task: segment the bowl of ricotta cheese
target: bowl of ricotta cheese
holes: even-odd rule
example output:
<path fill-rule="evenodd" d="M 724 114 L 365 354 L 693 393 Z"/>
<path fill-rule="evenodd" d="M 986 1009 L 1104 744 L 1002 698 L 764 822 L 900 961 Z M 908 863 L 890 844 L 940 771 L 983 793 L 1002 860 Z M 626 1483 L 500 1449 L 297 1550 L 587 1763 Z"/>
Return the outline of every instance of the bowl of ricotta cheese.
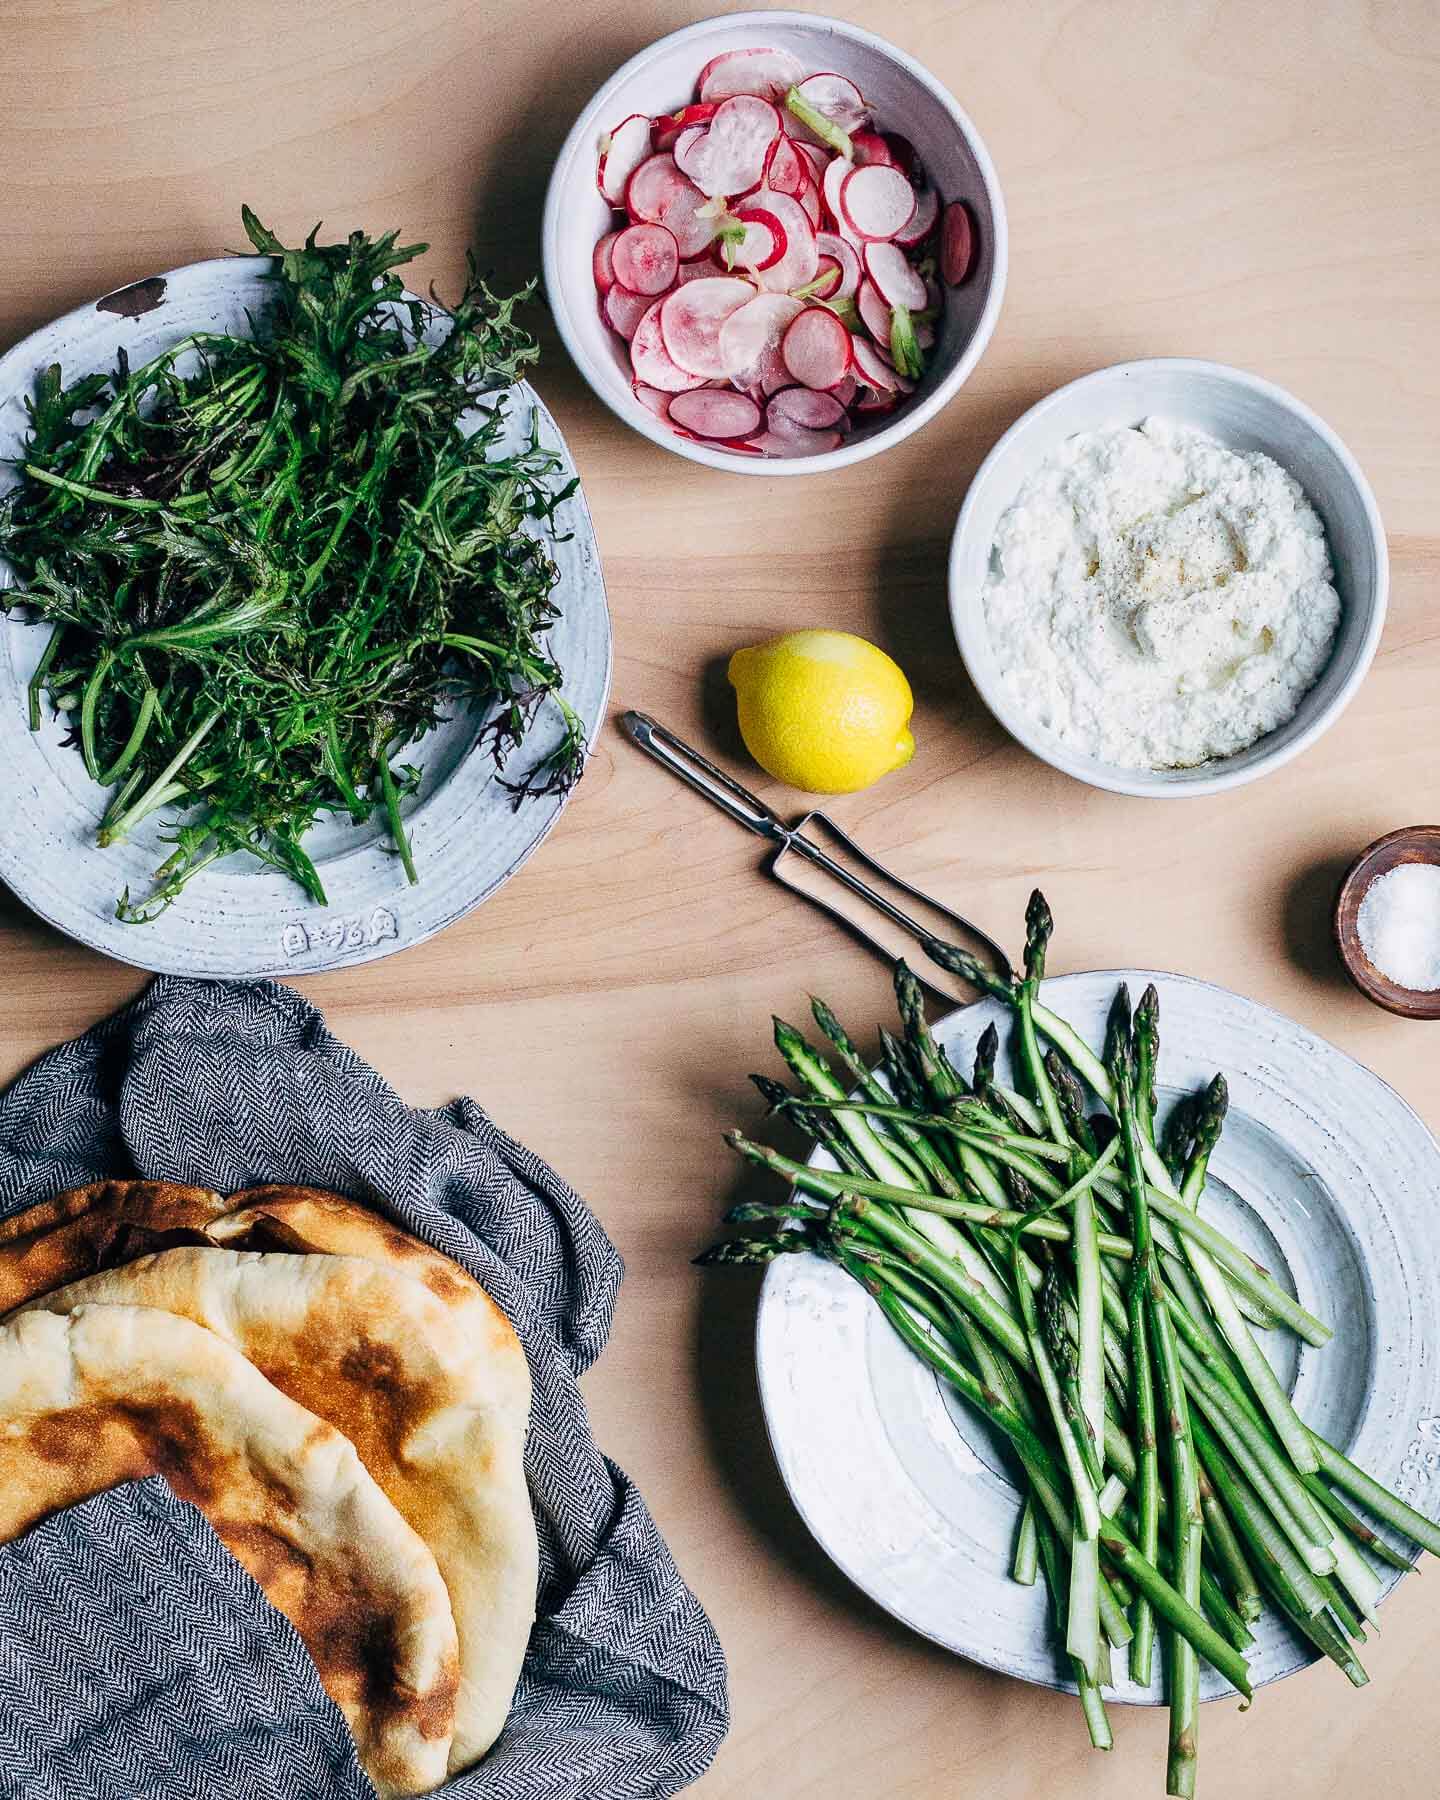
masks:
<path fill-rule="evenodd" d="M 950 606 L 960 651 L 979 694 L 1015 738 L 1049 764 L 1093 785 L 1127 794 L 1167 797 L 1208 794 L 1255 779 L 1300 753 L 1334 722 L 1363 679 L 1380 638 L 1388 591 L 1387 545 L 1372 490 L 1352 455 L 1328 425 L 1286 391 L 1247 373 L 1211 362 L 1160 358 L 1106 368 L 1059 389 L 1020 417 L 982 463 L 959 515 L 950 560 Z"/>

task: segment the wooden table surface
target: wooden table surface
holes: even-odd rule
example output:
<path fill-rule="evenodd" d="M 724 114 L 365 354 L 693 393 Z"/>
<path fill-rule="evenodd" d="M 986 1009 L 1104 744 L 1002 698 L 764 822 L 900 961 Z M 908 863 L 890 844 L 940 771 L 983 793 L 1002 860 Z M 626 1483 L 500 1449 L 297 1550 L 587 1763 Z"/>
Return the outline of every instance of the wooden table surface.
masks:
<path fill-rule="evenodd" d="M 833 811 L 880 854 L 1013 938 L 1029 886 L 1042 881 L 1059 918 L 1052 967 L 1154 966 L 1210 977 L 1292 1014 L 1375 1068 L 1440 1127 L 1440 1030 L 1384 1016 L 1344 984 L 1328 943 L 1328 910 L 1342 866 L 1381 831 L 1434 817 L 1440 554 L 1440 142 L 1435 112 L 1440 12 L 1426 0 L 1273 0 L 1269 3 L 852 0 L 851 14 L 926 62 L 971 111 L 998 164 L 1012 220 L 1011 286 L 997 335 L 974 377 L 941 418 L 883 459 L 809 482 L 722 476 L 655 449 L 601 409 L 549 333 L 538 383 L 572 443 L 596 520 L 616 627 L 615 707 L 646 707 L 744 770 L 721 673 L 730 649 L 787 627 L 829 624 L 871 636 L 901 660 L 918 694 L 914 764 Z M 482 911 L 406 955 L 302 984 L 336 1028 L 416 1103 L 468 1091 L 584 1191 L 630 1266 L 611 1347 L 588 1384 L 601 1441 L 635 1475 L 725 1642 L 732 1673 L 734 1732 L 697 1794 L 735 1797 L 1146 1796 L 1163 1786 L 1163 1716 L 1122 1715 L 1112 1758 L 1090 1756 L 1074 1704 L 961 1664 L 893 1623 L 848 1586 L 809 1540 L 777 1482 L 753 1391 L 753 1283 L 691 1270 L 736 1183 L 719 1131 L 758 1110 L 743 1076 L 765 1065 L 770 1012 L 797 1013 L 813 988 L 861 1023 L 886 1014 L 887 971 L 760 875 L 755 844 L 641 758 L 609 724 L 580 791 L 545 850 Z M 1272 777 L 1230 795 L 1169 805 L 1096 794 L 1042 767 L 1006 739 L 967 687 L 945 618 L 945 546 L 967 479 L 1002 429 L 1050 387 L 1103 364 L 1161 353 L 1219 358 L 1282 382 L 1333 423 L 1370 474 L 1390 535 L 1394 588 L 1384 642 L 1365 688 L 1323 744 Z M 0 0 L 0 347 L 86 297 L 239 243 L 242 200 L 284 232 L 394 226 L 433 243 L 424 274 L 453 285 L 467 243 L 507 278 L 537 268 L 539 210 L 549 163 L 579 106 L 626 55 L 707 9 L 697 0 L 409 0 Z M 1268 1690 L 1250 1715 L 1214 1706 L 1203 1715 L 1202 1790 L 1217 1800 L 1434 1795 L 1440 1614 L 1424 1604 L 1435 1578 L 1403 1584 L 1367 1657 L 1374 1684 L 1357 1696 L 1327 1667 Z M 91 1023 L 137 989 L 138 974 L 63 941 L 8 899 L 0 907 L 0 1076 Z"/>

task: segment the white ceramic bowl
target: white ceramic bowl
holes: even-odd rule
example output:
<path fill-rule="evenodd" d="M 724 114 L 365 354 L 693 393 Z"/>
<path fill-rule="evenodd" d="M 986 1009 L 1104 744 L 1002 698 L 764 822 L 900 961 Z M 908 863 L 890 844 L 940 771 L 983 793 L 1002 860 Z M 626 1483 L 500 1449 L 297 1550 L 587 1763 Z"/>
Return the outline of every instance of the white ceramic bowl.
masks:
<path fill-rule="evenodd" d="M 968 378 L 992 334 L 1003 297 L 1007 266 L 1007 221 L 994 167 L 976 129 L 950 94 L 914 60 L 866 30 L 821 16 L 778 11 L 737 13 L 692 25 L 667 36 L 632 58 L 603 86 L 578 118 L 557 159 L 548 189 L 543 222 L 543 260 L 547 292 L 557 324 L 572 358 L 597 394 L 624 421 L 660 446 L 713 468 L 768 475 L 798 475 L 843 468 L 900 442 L 937 413 Z M 595 177 L 599 138 L 631 113 L 661 114 L 692 100 L 696 79 L 705 62 L 727 50 L 757 46 L 788 48 L 813 72 L 833 71 L 851 78 L 873 104 L 878 124 L 910 137 L 943 200 L 965 199 L 976 218 L 979 253 L 976 267 L 962 287 L 949 291 L 938 341 L 917 391 L 896 412 L 854 431 L 837 451 L 789 460 L 748 455 L 681 438 L 634 399 L 626 346 L 600 319 L 592 268 L 592 247 L 610 226 L 610 210 L 598 192 Z"/>
<path fill-rule="evenodd" d="M 1061 387 L 1031 408 L 1001 438 L 982 464 L 965 498 L 955 530 L 948 573 L 951 616 L 962 657 L 980 695 L 1006 729 L 1038 758 L 1093 786 L 1135 796 L 1183 797 L 1209 794 L 1247 783 L 1279 767 L 1313 744 L 1342 712 L 1366 674 L 1381 636 L 1388 595 L 1388 555 L 1382 523 L 1372 490 L 1352 454 L 1324 421 L 1286 391 L 1249 373 L 1205 360 L 1153 359 L 1108 367 Z M 982 593 L 998 523 L 1027 476 L 1064 441 L 1079 432 L 1135 425 L 1155 414 L 1205 431 L 1235 449 L 1267 453 L 1301 484 L 1324 524 L 1343 612 L 1337 641 L 1326 669 L 1291 721 L 1235 755 L 1183 770 L 1131 770 L 1076 752 L 1020 709 L 1003 685 L 985 621 Z"/>

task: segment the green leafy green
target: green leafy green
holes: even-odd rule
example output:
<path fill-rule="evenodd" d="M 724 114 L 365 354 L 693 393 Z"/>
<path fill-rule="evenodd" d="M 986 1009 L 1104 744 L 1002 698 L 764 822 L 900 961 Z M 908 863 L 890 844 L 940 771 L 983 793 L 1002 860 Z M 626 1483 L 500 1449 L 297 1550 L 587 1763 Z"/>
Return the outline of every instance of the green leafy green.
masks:
<path fill-rule="evenodd" d="M 566 791 L 584 766 L 584 727 L 560 693 L 561 673 L 545 650 L 558 572 L 542 538 L 573 488 L 534 431 L 519 453 L 501 454 L 505 389 L 537 358 L 536 344 L 514 316 L 532 290 L 497 298 L 471 265 L 455 306 L 410 297 L 395 271 L 427 248 L 355 232 L 343 243 L 287 247 L 246 208 L 243 222 L 256 251 L 276 259 L 273 297 L 248 338 L 199 331 L 136 370 L 121 351 L 114 372 L 65 385 L 58 365 L 37 379 L 21 481 L 0 504 L 0 549 L 24 584 L 0 597 L 52 630 L 29 693 L 30 728 L 39 729 L 45 698 L 66 718 L 92 777 L 115 788 L 98 839 L 114 844 L 152 813 L 164 812 L 171 850 L 148 896 L 118 902 L 122 919 L 151 919 L 206 866 L 241 848 L 293 878 L 319 903 L 325 893 L 302 839 L 321 814 L 382 815 L 408 878 L 417 879 L 402 812 L 420 777 L 395 754 L 461 705 L 490 710 L 477 741 L 500 762 L 523 741 L 542 706 L 559 711 L 561 742 L 508 787 L 517 807 L 525 797 Z"/>

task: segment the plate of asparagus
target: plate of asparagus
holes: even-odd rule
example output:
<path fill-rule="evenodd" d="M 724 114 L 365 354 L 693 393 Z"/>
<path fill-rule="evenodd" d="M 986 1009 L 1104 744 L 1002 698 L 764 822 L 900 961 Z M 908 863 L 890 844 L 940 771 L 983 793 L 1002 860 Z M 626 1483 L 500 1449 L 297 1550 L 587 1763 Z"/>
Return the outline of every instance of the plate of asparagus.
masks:
<path fill-rule="evenodd" d="M 922 986 L 903 963 L 895 971 L 900 1022 L 872 1066 L 822 1000 L 813 1002 L 814 1034 L 777 1020 L 774 1039 L 790 1078 L 752 1077 L 772 1110 L 810 1141 L 793 1154 L 735 1131 L 728 1141 L 758 1171 L 729 1220 L 745 1229 L 704 1254 L 707 1264 L 768 1264 L 757 1324 L 757 1370 L 772 1447 L 798 1511 L 837 1565 L 893 1615 L 961 1655 L 1024 1680 L 1075 1691 L 1094 1746 L 1112 1747 L 1112 1701 L 1170 1707 L 1168 1793 L 1195 1793 L 1201 1700 L 1242 1697 L 1323 1657 L 1358 1687 L 1379 1604 L 1425 1548 L 1440 1555 L 1440 1245 L 1432 1228 L 1440 1150 L 1422 1122 L 1381 1079 L 1283 1016 L 1201 980 L 1128 969 L 1044 979 L 1052 919 L 1039 893 L 1030 900 L 1022 972 L 995 974 L 962 949 L 931 941 L 926 951 L 986 997 L 928 1025 Z"/>

